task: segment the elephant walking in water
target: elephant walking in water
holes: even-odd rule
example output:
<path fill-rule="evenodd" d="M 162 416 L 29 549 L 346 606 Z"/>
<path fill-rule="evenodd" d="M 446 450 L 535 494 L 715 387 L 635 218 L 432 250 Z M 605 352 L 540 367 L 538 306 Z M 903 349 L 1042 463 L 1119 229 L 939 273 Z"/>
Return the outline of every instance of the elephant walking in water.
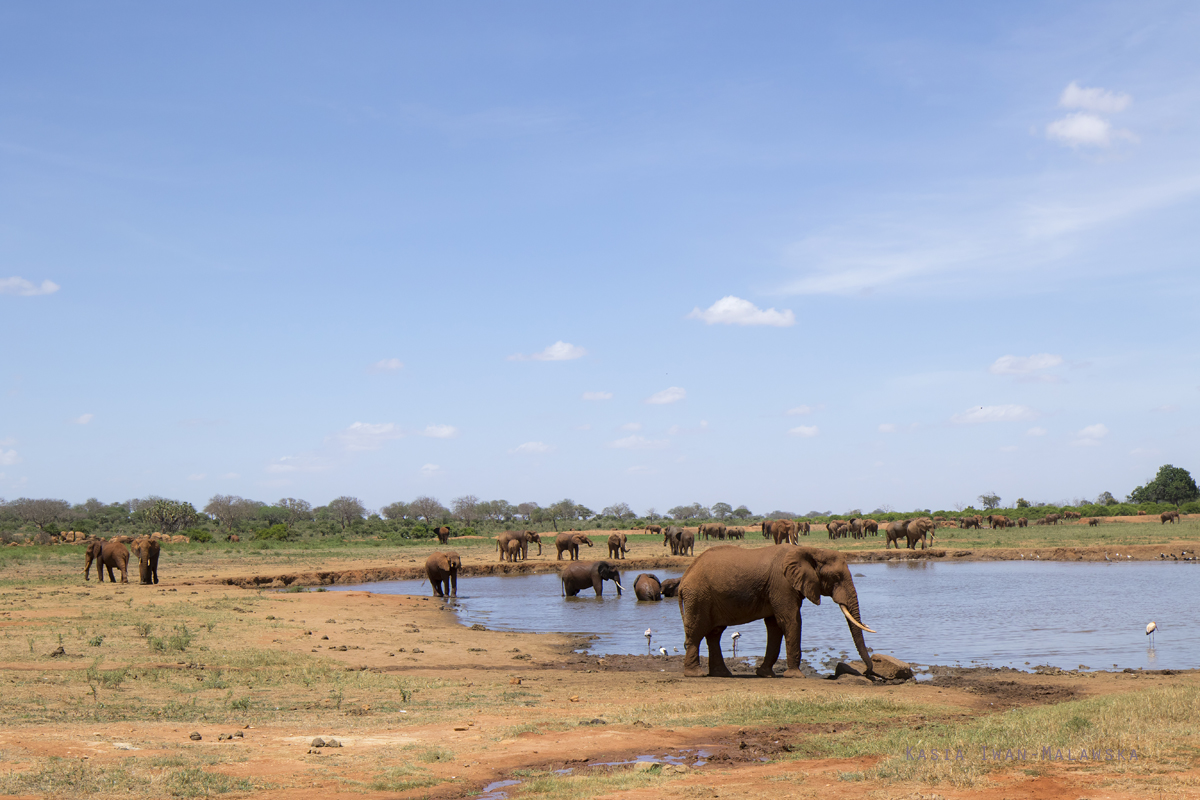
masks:
<path fill-rule="evenodd" d="M 786 642 L 786 677 L 801 677 L 801 604 L 806 599 L 818 606 L 822 596 L 831 597 L 845 615 L 855 646 L 870 675 L 873 665 L 861 631 L 875 632 L 862 624 L 855 587 L 845 558 L 837 551 L 787 545 L 753 549 L 722 545 L 705 551 L 687 571 L 677 586 L 685 634 L 684 677 L 697 677 L 705 675 L 699 656 L 700 641 L 707 641 L 709 657 L 708 676 L 732 677 L 721 654 L 720 639 L 726 627 L 764 619 L 767 630 L 767 644 L 764 658 L 756 673 L 759 677 L 773 677 L 773 667 L 778 659 L 781 643 Z"/>
<path fill-rule="evenodd" d="M 454 551 L 436 551 L 427 558 L 425 566 L 427 576 L 437 597 L 457 597 L 457 576 L 462 564 L 459 554 Z"/>
<path fill-rule="evenodd" d="M 662 590 L 662 586 L 656 575 L 643 573 L 637 576 L 634 585 L 635 596 L 638 601 L 659 601 L 663 598 Z"/>

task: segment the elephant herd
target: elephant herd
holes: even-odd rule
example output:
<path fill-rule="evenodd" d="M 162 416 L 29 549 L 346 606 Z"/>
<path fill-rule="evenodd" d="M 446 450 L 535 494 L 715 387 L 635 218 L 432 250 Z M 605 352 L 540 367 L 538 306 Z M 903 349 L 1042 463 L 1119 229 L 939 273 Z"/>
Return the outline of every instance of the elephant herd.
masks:
<path fill-rule="evenodd" d="M 90 571 L 92 564 L 96 563 L 99 582 L 104 583 L 104 571 L 107 570 L 110 582 L 117 583 L 114 570 L 120 572 L 120 583 L 128 583 L 128 564 L 130 557 L 130 548 L 139 558 L 139 575 L 141 584 L 150 585 L 159 583 L 157 570 L 161 547 L 159 541 L 147 536 L 142 536 L 129 542 L 129 548 L 124 542 L 93 539 L 88 541 L 85 551 L 85 565 L 84 574 L 85 580 L 90 580 Z"/>

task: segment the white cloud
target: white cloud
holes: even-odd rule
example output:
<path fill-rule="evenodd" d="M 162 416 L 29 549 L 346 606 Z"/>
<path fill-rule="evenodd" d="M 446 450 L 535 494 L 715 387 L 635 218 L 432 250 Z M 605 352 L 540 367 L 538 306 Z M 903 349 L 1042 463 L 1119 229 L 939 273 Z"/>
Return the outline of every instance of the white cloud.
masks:
<path fill-rule="evenodd" d="M 419 470 L 420 474 L 425 477 L 429 477 L 437 475 L 442 472 L 442 468 L 438 465 L 430 463 L 426 463 Z"/>
<path fill-rule="evenodd" d="M 669 446 L 669 440 L 651 440 L 636 434 L 609 443 L 609 447 L 617 449 L 660 449 Z"/>
<path fill-rule="evenodd" d="M 1172 413 L 1180 410 L 1180 406 L 1175 404 L 1166 404 L 1155 407 L 1155 408 L 1151 410 L 1162 413 Z"/>
<path fill-rule="evenodd" d="M 1064 89 L 1059 101 L 1059 105 L 1064 108 L 1075 108 L 1104 113 L 1116 113 L 1125 109 L 1133 99 L 1127 94 L 1113 92 L 1099 88 L 1083 88 L 1073 81 Z"/>
<path fill-rule="evenodd" d="M 11 449 L 7 450 L 0 449 L 0 466 L 7 466 L 14 465 L 20 462 L 21 459 L 16 451 Z"/>
<path fill-rule="evenodd" d="M 669 387 L 650 396 L 644 401 L 649 404 L 670 404 L 685 399 L 686 395 L 686 390 L 680 387 Z"/>
<path fill-rule="evenodd" d="M 1006 446 L 999 447 L 1001 452 L 1014 452 L 1018 450 L 1018 447 L 1014 445 L 1010 445 Z"/>
<path fill-rule="evenodd" d="M 588 401 L 602 401 L 612 399 L 614 393 L 601 391 L 596 391 L 592 392 L 584 392 L 581 399 Z"/>
<path fill-rule="evenodd" d="M 1025 357 L 1006 355 L 999 358 L 989 367 L 989 372 L 1000 375 L 1024 375 L 1058 366 L 1063 363 L 1063 357 L 1056 355 L 1043 353 Z"/>
<path fill-rule="evenodd" d="M 237 479 L 241 477 L 240 474 L 234 472 L 230 472 L 224 474 L 219 477 L 224 480 Z"/>
<path fill-rule="evenodd" d="M 299 472 L 319 472 L 327 469 L 331 466 L 324 459 L 311 455 L 302 455 L 298 456 L 285 456 L 274 461 L 266 467 L 266 472 L 277 474 Z"/>
<path fill-rule="evenodd" d="M 682 434 L 701 433 L 706 433 L 708 430 L 708 422 L 702 419 L 697 427 L 691 428 L 679 425 L 672 425 L 667 431 L 667 435 L 674 436 Z"/>
<path fill-rule="evenodd" d="M 514 454 L 541 454 L 550 452 L 556 448 L 539 441 L 530 441 L 522 444 L 508 451 Z"/>
<path fill-rule="evenodd" d="M 627 423 L 620 426 L 620 430 L 631 431 L 638 431 L 642 429 L 642 424 L 637 422 L 630 422 L 632 423 Z"/>
<path fill-rule="evenodd" d="M 542 351 L 531 355 L 517 354 L 509 356 L 509 360 L 522 361 L 526 360 L 545 361 L 561 361 L 577 359 L 585 355 L 587 351 L 583 348 L 559 340 Z"/>
<path fill-rule="evenodd" d="M 1142 448 L 1138 447 L 1130 451 L 1130 456 L 1143 457 L 1147 456 L 1152 457 L 1157 457 L 1161 451 L 1156 448 Z"/>
<path fill-rule="evenodd" d="M 1071 444 L 1078 446 L 1095 446 L 1100 444 L 1100 440 L 1109 434 L 1109 429 L 1103 424 L 1098 423 L 1081 429 L 1076 435 L 1077 437 Z"/>
<path fill-rule="evenodd" d="M 799 426 L 789 430 L 788 434 L 804 438 L 809 438 L 817 436 L 819 432 L 818 427 L 814 426 Z"/>
<path fill-rule="evenodd" d="M 85 425 L 91 422 L 94 418 L 94 414 L 90 413 L 85 413 L 80 416 L 72 420 L 72 424 Z"/>
<path fill-rule="evenodd" d="M 207 477 L 205 473 L 195 473 L 188 476 L 186 480 L 193 481 L 199 481 L 203 480 Z"/>
<path fill-rule="evenodd" d="M 336 438 L 346 450 L 355 451 L 373 450 L 381 448 L 384 442 L 401 438 L 405 435 L 395 423 L 371 423 L 355 422 L 346 429 L 338 433 Z"/>
<path fill-rule="evenodd" d="M 576 430 L 585 431 L 590 430 L 592 426 L 590 423 L 584 423 L 574 427 Z"/>
<path fill-rule="evenodd" d="M 896 424 L 889 423 L 885 423 L 878 426 L 878 431 L 881 433 L 892 433 L 896 432 L 897 428 Z"/>
<path fill-rule="evenodd" d="M 368 367 L 368 372 L 373 373 L 380 373 L 400 370 L 404 365 L 398 358 L 387 358 L 376 362 Z"/>
<path fill-rule="evenodd" d="M 785 413 L 786 415 L 791 416 L 806 415 L 812 413 L 813 409 L 807 405 L 802 405 L 789 409 Z"/>
<path fill-rule="evenodd" d="M 59 290 L 60 286 L 49 280 L 44 280 L 39 286 L 21 277 L 0 278 L 0 294 L 11 294 L 21 296 L 33 296 L 53 294 Z"/>
<path fill-rule="evenodd" d="M 1038 436 L 1038 437 L 1046 435 L 1048 431 L 1041 427 L 1034 427 L 1029 429 L 1026 433 L 1026 435 L 1031 436 Z"/>
<path fill-rule="evenodd" d="M 432 438 L 452 438 L 458 435 L 459 432 L 457 428 L 451 425 L 441 424 L 429 424 L 421 431 L 421 435 Z"/>
<path fill-rule="evenodd" d="M 973 408 L 953 416 L 950 420 L 956 424 L 971 424 L 991 422 L 1003 422 L 1026 421 L 1038 417 L 1037 413 L 1031 408 L 1021 405 L 1005 404 L 1007 405 L 986 406 Z"/>
<path fill-rule="evenodd" d="M 697 307 L 686 316 L 690 319 L 699 319 L 710 325 L 715 324 L 726 324 L 748 326 L 762 326 L 789 327 L 795 324 L 795 314 L 790 310 L 778 311 L 773 308 L 763 311 L 749 301 L 733 296 L 726 296 L 716 302 L 706 310 L 702 311 Z"/>
<path fill-rule="evenodd" d="M 1113 139 L 1121 139 L 1132 142 L 1138 141 L 1136 135 L 1125 129 L 1114 130 L 1110 122 L 1093 114 L 1080 112 L 1068 115 L 1049 124 L 1046 130 L 1047 138 L 1058 141 L 1073 147 L 1086 146 L 1106 147 L 1113 143 Z"/>

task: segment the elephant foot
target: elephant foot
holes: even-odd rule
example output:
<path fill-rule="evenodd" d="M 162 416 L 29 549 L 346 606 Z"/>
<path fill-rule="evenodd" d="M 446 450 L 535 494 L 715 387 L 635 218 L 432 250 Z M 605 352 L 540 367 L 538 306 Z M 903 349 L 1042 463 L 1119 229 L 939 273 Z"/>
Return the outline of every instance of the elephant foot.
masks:
<path fill-rule="evenodd" d="M 732 678 L 733 675 L 728 668 L 723 665 L 718 668 L 710 667 L 708 675 L 709 677 L 728 678 Z"/>
<path fill-rule="evenodd" d="M 793 678 L 804 678 L 805 676 L 803 672 L 798 669 L 788 668 L 782 673 L 782 677 Z"/>
<path fill-rule="evenodd" d="M 760 666 L 755 670 L 755 674 L 759 677 L 766 678 L 771 678 L 775 677 L 773 670 L 769 667 Z"/>
<path fill-rule="evenodd" d="M 698 666 L 691 667 L 685 666 L 682 673 L 684 677 L 705 677 L 706 675 L 702 667 Z"/>

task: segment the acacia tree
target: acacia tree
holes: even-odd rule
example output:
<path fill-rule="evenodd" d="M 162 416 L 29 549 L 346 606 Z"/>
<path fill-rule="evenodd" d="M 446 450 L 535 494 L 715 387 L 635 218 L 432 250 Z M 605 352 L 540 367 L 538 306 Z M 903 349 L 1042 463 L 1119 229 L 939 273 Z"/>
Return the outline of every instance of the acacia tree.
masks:
<path fill-rule="evenodd" d="M 434 524 L 444 519 L 450 512 L 437 499 L 429 496 L 419 496 L 409 504 L 410 513 L 416 517 L 422 519 L 428 524 Z"/>
<path fill-rule="evenodd" d="M 381 508 L 380 512 L 383 517 L 391 521 L 401 520 L 407 517 L 410 512 L 410 508 L 408 504 L 400 501 L 397 501 Z"/>
<path fill-rule="evenodd" d="M 1161 467 L 1154 479 L 1145 484 L 1134 489 L 1129 496 L 1129 501 L 1133 503 L 1168 502 L 1178 506 L 1185 502 L 1200 499 L 1200 489 L 1188 471 L 1168 464 Z"/>
<path fill-rule="evenodd" d="M 234 526 L 244 520 L 254 516 L 265 504 L 259 501 L 249 500 L 238 496 L 217 494 L 213 496 L 204 508 L 203 512 L 213 517 L 231 533 Z"/>
<path fill-rule="evenodd" d="M 718 520 L 722 520 L 733 514 L 733 508 L 729 503 L 719 502 L 713 505 L 711 509 L 712 516 Z"/>
<path fill-rule="evenodd" d="M 290 530 L 299 520 L 308 520 L 312 519 L 312 507 L 310 503 L 302 499 L 292 498 L 281 498 L 276 505 L 285 511 L 284 525 Z"/>
<path fill-rule="evenodd" d="M 996 508 L 999 506 L 1001 499 L 998 495 L 994 493 L 981 494 L 978 498 L 985 510 L 991 510 Z"/>
<path fill-rule="evenodd" d="M 521 503 L 516 506 L 516 513 L 531 522 L 535 522 L 534 517 L 536 513 L 540 508 L 538 503 L 530 501 Z"/>
<path fill-rule="evenodd" d="M 601 512 L 601 516 L 610 516 L 619 520 L 635 518 L 635 514 L 627 503 L 621 502 L 605 508 Z"/>
<path fill-rule="evenodd" d="M 740 505 L 730 513 L 739 519 L 744 520 L 753 515 L 746 505 Z"/>
<path fill-rule="evenodd" d="M 365 507 L 358 498 L 347 496 L 340 496 L 329 503 L 327 507 L 340 524 L 343 531 L 353 522 L 362 519 L 365 513 Z"/>
<path fill-rule="evenodd" d="M 164 499 L 159 499 L 149 508 L 144 510 L 145 518 L 163 533 L 173 534 L 185 527 L 195 524 L 200 517 L 190 502 L 175 501 Z"/>
<path fill-rule="evenodd" d="M 54 499 L 35 499 L 22 497 L 8 503 L 6 507 L 9 511 L 26 523 L 33 523 L 40 531 L 44 531 L 45 526 L 61 519 L 65 519 L 71 514 L 71 506 L 67 501 Z"/>
<path fill-rule="evenodd" d="M 460 520 L 464 525 L 473 526 L 478 519 L 480 502 L 478 497 L 473 495 L 466 495 L 453 499 L 451 509 L 454 517 Z"/>

